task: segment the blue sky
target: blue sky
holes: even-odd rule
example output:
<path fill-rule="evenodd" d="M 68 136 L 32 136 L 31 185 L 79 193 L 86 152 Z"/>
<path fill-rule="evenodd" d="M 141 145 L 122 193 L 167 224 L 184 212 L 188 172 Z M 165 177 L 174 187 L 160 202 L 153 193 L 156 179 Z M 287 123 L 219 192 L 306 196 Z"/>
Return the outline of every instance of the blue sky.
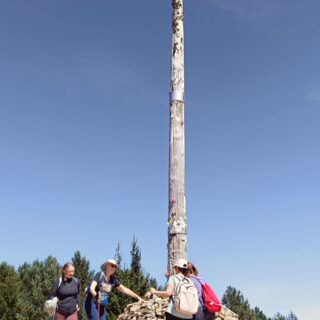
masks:
<path fill-rule="evenodd" d="M 166 266 L 168 170 L 168 94 L 169 90 L 171 1 L 131 1 L 3 0 L 0 4 L 0 212 L 1 216 L 0 259 L 16 266 L 52 255 L 66 263 L 77 249 L 90 260 L 92 269 L 97 269 L 101 262 L 114 254 L 116 243 L 120 241 L 125 262 L 129 262 L 130 242 L 135 235 L 142 250 L 144 268 L 162 283 Z M 258 305 L 269 317 L 278 312 L 287 314 L 292 310 L 302 320 L 317 320 L 320 310 L 318 298 L 320 257 L 319 250 L 320 164 L 320 69 L 319 18 L 320 2 L 313 0 L 199 0 L 185 1 L 186 133 L 186 182 L 188 229 L 188 255 L 220 297 L 229 284 L 240 290 L 253 306 Z"/>

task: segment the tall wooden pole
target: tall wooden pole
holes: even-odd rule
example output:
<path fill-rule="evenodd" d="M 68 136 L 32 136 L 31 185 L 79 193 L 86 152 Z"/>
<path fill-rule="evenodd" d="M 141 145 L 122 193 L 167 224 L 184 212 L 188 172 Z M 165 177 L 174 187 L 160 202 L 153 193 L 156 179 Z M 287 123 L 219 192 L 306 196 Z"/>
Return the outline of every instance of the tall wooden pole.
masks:
<path fill-rule="evenodd" d="M 172 36 L 171 59 L 171 81 L 170 104 L 170 132 L 169 169 L 169 199 L 168 222 L 168 272 L 172 273 L 173 265 L 177 259 L 187 258 L 186 212 L 185 189 L 185 155 L 184 120 L 184 42 L 183 19 L 183 0 L 172 0 Z"/>

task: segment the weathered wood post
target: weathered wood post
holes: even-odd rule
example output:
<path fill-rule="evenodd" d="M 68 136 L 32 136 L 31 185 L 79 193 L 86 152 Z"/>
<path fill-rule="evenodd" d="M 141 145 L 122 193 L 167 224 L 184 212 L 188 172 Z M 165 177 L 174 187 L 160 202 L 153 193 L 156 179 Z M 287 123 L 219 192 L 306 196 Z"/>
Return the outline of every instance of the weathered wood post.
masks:
<path fill-rule="evenodd" d="M 186 211 L 185 190 L 185 149 L 184 126 L 184 42 L 183 19 L 183 0 L 172 0 L 172 36 L 171 59 L 171 81 L 170 104 L 170 133 L 169 142 L 170 146 L 169 155 L 169 198 L 168 221 L 168 272 L 172 272 L 174 262 L 178 259 L 187 257 Z"/>

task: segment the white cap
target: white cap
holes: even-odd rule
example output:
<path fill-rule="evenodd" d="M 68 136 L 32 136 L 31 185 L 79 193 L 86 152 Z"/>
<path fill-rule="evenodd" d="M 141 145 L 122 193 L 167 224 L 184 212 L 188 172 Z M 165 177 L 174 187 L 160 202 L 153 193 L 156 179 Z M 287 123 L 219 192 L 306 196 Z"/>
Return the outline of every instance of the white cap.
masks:
<path fill-rule="evenodd" d="M 188 268 L 188 264 L 187 260 L 183 259 L 178 259 L 174 265 L 174 267 L 176 267 L 186 269 Z"/>

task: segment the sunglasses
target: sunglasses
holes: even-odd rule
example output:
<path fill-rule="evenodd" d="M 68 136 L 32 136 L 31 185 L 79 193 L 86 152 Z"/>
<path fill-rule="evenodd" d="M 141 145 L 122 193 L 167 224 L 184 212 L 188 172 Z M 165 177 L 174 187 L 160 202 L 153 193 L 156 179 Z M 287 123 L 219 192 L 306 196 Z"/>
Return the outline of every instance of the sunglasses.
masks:
<path fill-rule="evenodd" d="M 110 265 L 111 267 L 117 269 L 117 265 L 111 264 Z"/>

